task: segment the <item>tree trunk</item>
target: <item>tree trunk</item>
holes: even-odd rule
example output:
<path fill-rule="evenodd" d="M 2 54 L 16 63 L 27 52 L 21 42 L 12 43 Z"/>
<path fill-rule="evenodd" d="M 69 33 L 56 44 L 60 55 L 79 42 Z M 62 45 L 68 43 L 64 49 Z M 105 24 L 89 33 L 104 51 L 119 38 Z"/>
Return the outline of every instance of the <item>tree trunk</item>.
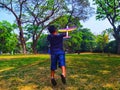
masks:
<path fill-rule="evenodd" d="M 37 51 L 37 45 L 38 39 L 39 39 L 42 32 L 43 32 L 44 28 L 38 33 L 40 34 L 37 35 L 33 34 L 32 41 L 33 39 L 32 50 L 34 54 L 35 54 L 39 53 Z M 39 26 L 38 24 L 37 26 Z M 47 27 L 46 25 L 45 27 Z"/>
<path fill-rule="evenodd" d="M 117 54 L 120 54 L 120 40 L 117 40 Z"/>
<path fill-rule="evenodd" d="M 26 54 L 26 46 L 25 41 L 23 36 L 23 32 L 20 31 L 20 40 L 22 48 L 22 53 L 25 54 Z"/>
<path fill-rule="evenodd" d="M 120 30 L 119 25 L 117 29 L 115 26 L 116 25 L 111 25 L 113 26 L 114 34 L 113 35 L 116 41 L 117 47 L 117 54 L 120 54 L 120 35 L 119 37 Z"/>
<path fill-rule="evenodd" d="M 24 34 L 22 28 L 21 23 L 18 19 L 18 25 L 20 33 L 19 34 L 20 41 L 22 48 L 22 53 L 25 54 L 26 54 L 26 45 L 24 37 Z"/>
<path fill-rule="evenodd" d="M 36 49 L 37 45 L 37 40 L 33 40 L 32 49 L 33 53 L 36 54 L 37 54 L 37 47 Z"/>

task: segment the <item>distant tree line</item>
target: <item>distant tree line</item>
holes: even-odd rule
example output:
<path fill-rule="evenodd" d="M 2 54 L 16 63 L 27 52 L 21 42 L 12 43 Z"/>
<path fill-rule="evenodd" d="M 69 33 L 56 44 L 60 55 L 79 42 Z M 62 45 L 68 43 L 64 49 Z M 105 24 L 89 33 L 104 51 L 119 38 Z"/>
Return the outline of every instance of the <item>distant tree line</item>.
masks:
<path fill-rule="evenodd" d="M 67 39 L 64 39 L 64 49 L 66 53 L 76 53 L 80 54 L 82 52 L 88 52 L 103 53 L 117 53 L 117 48 L 115 40 L 108 40 L 110 39 L 108 33 L 104 33 L 104 35 L 102 31 L 102 33 L 98 35 L 94 35 L 89 29 L 85 28 L 82 28 L 82 27 L 70 33 L 71 38 Z M 40 40 L 38 42 L 37 46 L 37 50 L 41 53 L 45 52 L 48 53 L 49 47 L 49 42 L 48 44 L 46 37 L 47 39 L 47 35 L 46 34 L 42 34 L 42 36 Z"/>
<path fill-rule="evenodd" d="M 64 50 L 68 53 L 78 53 L 78 54 L 82 52 L 98 52 L 107 53 L 117 53 L 117 48 L 115 40 L 111 41 L 109 40 L 111 35 L 111 29 L 104 30 L 101 34 L 98 35 L 94 35 L 88 28 L 83 28 L 82 25 L 78 24 L 79 28 L 78 28 L 69 34 L 72 37 L 68 39 L 64 39 Z M 11 25 L 10 23 L 6 21 L 2 21 L 1 23 L 0 21 L 0 42 L 1 40 L 0 47 L 0 52 L 3 53 L 9 53 L 13 54 L 13 52 L 16 53 L 21 53 L 20 41 L 17 34 L 15 32 L 16 26 L 15 24 Z M 39 39 L 38 38 L 37 46 L 36 48 L 38 53 L 48 53 L 49 48 L 49 44 L 47 40 L 47 36 L 48 34 L 43 33 Z M 32 47 L 31 49 L 32 43 L 32 41 L 28 41 L 30 42 L 26 42 L 26 46 L 27 50 L 28 53 L 32 53 Z M 54 25 L 56 23 L 55 21 Z M 58 19 L 57 22 L 59 21 Z"/>

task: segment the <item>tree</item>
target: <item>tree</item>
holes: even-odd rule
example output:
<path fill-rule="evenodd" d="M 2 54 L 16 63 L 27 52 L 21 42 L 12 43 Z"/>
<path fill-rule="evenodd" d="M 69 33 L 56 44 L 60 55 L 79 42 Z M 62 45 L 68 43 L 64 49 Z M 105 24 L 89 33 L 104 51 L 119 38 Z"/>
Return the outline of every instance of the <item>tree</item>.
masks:
<path fill-rule="evenodd" d="M 112 41 L 111 41 L 107 44 L 105 48 L 105 52 L 110 53 L 117 53 L 117 46 L 115 40 L 114 40 Z"/>
<path fill-rule="evenodd" d="M 69 26 L 77 26 L 77 30 L 73 31 L 74 32 L 69 33 L 71 37 L 70 39 L 64 41 L 64 49 L 68 51 L 66 52 L 72 52 L 87 51 L 91 51 L 91 53 L 94 47 L 94 41 L 95 43 L 94 39 L 94 35 L 90 32 L 90 30 L 86 28 L 82 28 L 82 26 L 80 22 L 78 21 L 80 20 L 73 17 L 71 17 L 71 21 L 73 22 L 69 23 Z M 54 22 L 50 24 L 53 24 L 55 25 L 59 28 L 64 28 L 67 23 L 69 19 L 69 15 L 66 15 L 62 16 L 54 21 Z"/>
<path fill-rule="evenodd" d="M 107 44 L 108 44 L 109 38 L 108 34 L 104 31 L 101 33 L 103 34 L 97 35 L 96 39 L 97 45 L 96 49 L 97 47 L 98 50 L 96 51 L 100 51 L 104 53 L 104 49 Z"/>
<path fill-rule="evenodd" d="M 66 52 L 74 52 L 78 50 L 80 50 L 80 42 L 77 42 L 81 40 L 80 35 L 79 37 L 80 33 L 76 33 L 80 31 L 75 30 L 77 31 L 71 33 L 75 33 L 70 35 L 73 37 L 69 39 L 64 41 L 64 49 L 68 51 Z M 64 15 L 60 17 L 55 20 L 53 20 L 55 21 L 50 24 L 54 24 L 58 29 L 64 28 L 66 24 L 67 24 L 69 19 L 69 15 Z M 70 27 L 75 26 L 78 28 L 81 28 L 82 26 L 78 19 L 77 19 L 73 17 L 71 17 L 71 21 L 73 22 L 69 23 L 69 25 Z M 73 50 L 73 48 L 74 44 L 76 47 L 75 46 Z"/>
<path fill-rule="evenodd" d="M 26 10 L 28 15 L 23 15 L 28 17 L 26 18 L 24 17 L 25 22 L 27 22 L 30 24 L 27 27 L 27 31 L 30 36 L 31 34 L 32 40 L 32 47 L 33 53 L 37 53 L 37 49 L 36 48 L 38 40 L 43 31 L 43 29 L 44 31 L 46 27 L 57 18 L 59 18 L 62 14 L 62 9 L 64 5 L 63 0 L 55 0 L 57 1 L 51 0 L 38 0 L 40 1 L 36 0 L 29 0 L 31 1 L 27 1 L 24 7 Z"/>
<path fill-rule="evenodd" d="M 73 32 L 70 34 L 71 38 L 69 38 L 69 39 L 64 41 L 64 47 L 65 51 L 72 53 L 77 52 L 81 50 L 81 46 L 82 36 L 81 32 L 77 31 L 78 32 Z"/>
<path fill-rule="evenodd" d="M 89 0 L 65 0 L 67 10 L 66 8 L 66 11 L 69 16 L 68 21 L 65 26 L 70 25 L 68 24 L 72 22 L 71 19 L 73 17 L 79 20 L 84 20 L 84 21 L 90 17 L 94 12 L 94 8 L 90 7 L 90 5 Z"/>
<path fill-rule="evenodd" d="M 23 8 L 23 4 L 28 0 L 0 0 L 0 8 L 8 10 L 10 12 L 15 16 L 17 25 L 18 25 L 19 31 L 19 36 L 21 44 L 23 51 L 24 55 L 26 52 L 26 46 L 25 42 L 23 29 L 22 26 L 22 16 L 24 12 Z"/>
<path fill-rule="evenodd" d="M 31 49 L 32 42 L 30 41 L 28 42 L 26 42 L 27 53 L 32 53 L 32 47 Z"/>
<path fill-rule="evenodd" d="M 17 43 L 18 43 L 17 36 L 15 33 L 13 33 L 14 28 L 13 25 L 12 26 L 9 22 L 5 21 L 1 21 L 3 22 L 0 22 L 0 42 L 1 40 L 0 47 L 0 51 L 4 52 L 5 53 L 11 52 L 10 53 L 15 50 Z"/>
<path fill-rule="evenodd" d="M 36 46 L 38 39 L 47 26 L 62 17 L 63 18 L 62 16 L 67 15 L 68 19 L 66 24 L 64 25 L 66 28 L 66 25 L 70 25 L 71 23 L 72 21 L 73 23 L 73 18 L 78 21 L 79 20 L 83 20 L 83 17 L 85 21 L 85 18 L 89 17 L 90 11 L 92 11 L 92 10 L 88 1 L 88 0 L 85 1 L 85 0 L 81 2 L 80 1 L 78 2 L 77 1 L 74 3 L 74 7 L 75 7 L 73 11 L 72 9 L 73 14 L 72 12 L 71 14 L 71 10 L 68 6 L 67 8 L 68 4 L 73 6 L 73 4 L 69 3 L 69 1 L 63 0 L 45 0 L 47 1 L 39 0 L 41 1 L 35 0 L 30 0 L 32 1 L 28 1 L 25 6 L 26 10 L 29 14 L 30 15 L 30 19 L 25 21 L 25 22 L 29 22 L 32 24 L 29 26 L 33 26 L 34 28 L 35 29 L 31 29 L 30 32 L 32 32 L 32 37 L 33 45 L 32 43 L 33 52 L 36 53 Z M 79 14 L 79 18 L 77 17 Z M 77 4 L 77 7 L 76 5 L 75 5 L 76 4 Z M 77 3 L 80 3 L 78 4 Z M 82 13 L 79 13 L 80 12 Z"/>
<path fill-rule="evenodd" d="M 70 34 L 71 38 L 67 40 L 66 40 L 64 44 L 65 44 L 65 49 L 66 49 L 70 52 L 75 52 L 79 53 L 81 50 L 81 52 L 86 51 L 91 51 L 92 52 L 94 48 L 95 39 L 93 34 L 91 33 L 89 29 L 85 28 L 80 28 L 76 30 Z"/>
<path fill-rule="evenodd" d="M 107 18 L 109 22 L 112 26 L 113 28 L 113 33 L 114 31 L 113 35 L 117 43 L 117 47 L 118 45 L 117 49 L 117 53 L 120 54 L 120 24 L 119 26 L 120 20 L 120 1 L 118 0 L 93 0 L 97 6 L 97 13 L 96 11 L 97 15 L 96 18 L 100 20 L 103 20 Z"/>
<path fill-rule="evenodd" d="M 90 12 L 91 10 L 92 9 L 88 10 L 89 6 L 88 0 L 81 0 L 78 2 L 77 0 L 72 0 L 73 2 L 71 3 L 69 3 L 71 5 L 73 6 L 71 11 L 70 7 L 68 11 L 68 9 L 69 8 L 65 6 L 68 5 L 68 4 L 68 1 L 64 0 L 11 0 L 3 1 L 5 0 L 1 1 L 0 0 L 0 4 L 1 8 L 4 8 L 11 12 L 14 16 L 15 16 L 20 33 L 19 35 L 20 37 L 21 44 L 23 49 L 23 53 L 26 53 L 26 39 L 24 34 L 23 27 L 25 24 L 29 24 L 30 28 L 32 25 L 32 30 L 29 30 L 28 28 L 29 35 L 32 35 L 32 48 L 34 53 L 36 53 L 36 48 L 37 42 L 40 36 L 47 26 L 55 20 L 65 14 L 69 15 L 68 22 L 68 23 L 72 22 L 71 17 L 73 16 L 75 18 L 80 20 L 84 18 L 85 19 L 83 16 L 85 16 L 89 14 L 89 10 Z M 66 11 L 67 9 L 67 12 L 64 11 Z M 74 7 L 76 8 L 73 8 Z M 86 12 L 83 12 L 84 11 Z M 77 17 L 78 16 L 80 17 Z"/>
<path fill-rule="evenodd" d="M 113 29 L 111 28 L 109 28 L 104 31 L 103 32 L 107 34 L 108 34 L 109 38 L 109 40 L 110 40 L 114 39 L 113 34 Z"/>
<path fill-rule="evenodd" d="M 50 24 L 54 24 L 58 29 L 65 28 L 67 23 L 68 23 L 69 15 L 64 15 L 60 17 L 55 20 L 53 20 L 55 21 Z M 71 27 L 73 26 L 78 27 L 82 27 L 82 26 L 79 20 L 73 17 L 71 17 L 70 21 L 71 19 L 71 24 L 70 22 L 68 26 Z"/>
<path fill-rule="evenodd" d="M 84 28 L 79 31 L 82 32 L 82 38 L 81 47 L 81 51 L 88 51 L 92 52 L 95 46 L 95 37 L 90 30 L 91 29 Z"/>
<path fill-rule="evenodd" d="M 47 53 L 48 51 L 48 46 L 49 44 L 47 40 L 47 35 L 46 34 L 42 34 L 38 41 L 37 46 L 37 51 L 40 53 Z"/>

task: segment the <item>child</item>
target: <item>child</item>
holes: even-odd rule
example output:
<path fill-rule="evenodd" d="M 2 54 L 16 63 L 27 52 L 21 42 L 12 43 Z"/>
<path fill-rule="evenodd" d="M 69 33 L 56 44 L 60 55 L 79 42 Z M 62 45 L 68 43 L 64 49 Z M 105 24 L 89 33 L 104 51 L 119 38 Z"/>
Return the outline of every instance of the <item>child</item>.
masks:
<path fill-rule="evenodd" d="M 58 34 L 57 31 L 56 27 L 53 25 L 52 25 L 48 27 L 48 29 L 50 33 L 47 38 L 50 44 L 50 48 L 51 62 L 51 82 L 55 87 L 57 84 L 56 80 L 55 82 L 55 76 L 54 78 L 55 72 L 55 71 L 57 68 L 57 64 L 58 64 L 62 71 L 61 78 L 61 79 L 64 85 L 65 83 L 66 85 L 66 77 L 65 79 L 66 75 L 65 58 L 65 53 L 63 49 L 63 37 L 67 35 L 65 34 Z"/>

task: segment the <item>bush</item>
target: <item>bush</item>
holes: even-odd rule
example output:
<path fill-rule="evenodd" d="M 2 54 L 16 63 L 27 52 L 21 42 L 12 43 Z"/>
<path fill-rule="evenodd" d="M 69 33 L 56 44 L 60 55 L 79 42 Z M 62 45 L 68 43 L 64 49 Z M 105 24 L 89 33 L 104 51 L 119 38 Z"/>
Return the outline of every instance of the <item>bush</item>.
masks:
<path fill-rule="evenodd" d="M 117 53 L 117 45 L 115 40 L 110 42 L 109 42 L 104 49 L 105 52 L 108 53 Z"/>

